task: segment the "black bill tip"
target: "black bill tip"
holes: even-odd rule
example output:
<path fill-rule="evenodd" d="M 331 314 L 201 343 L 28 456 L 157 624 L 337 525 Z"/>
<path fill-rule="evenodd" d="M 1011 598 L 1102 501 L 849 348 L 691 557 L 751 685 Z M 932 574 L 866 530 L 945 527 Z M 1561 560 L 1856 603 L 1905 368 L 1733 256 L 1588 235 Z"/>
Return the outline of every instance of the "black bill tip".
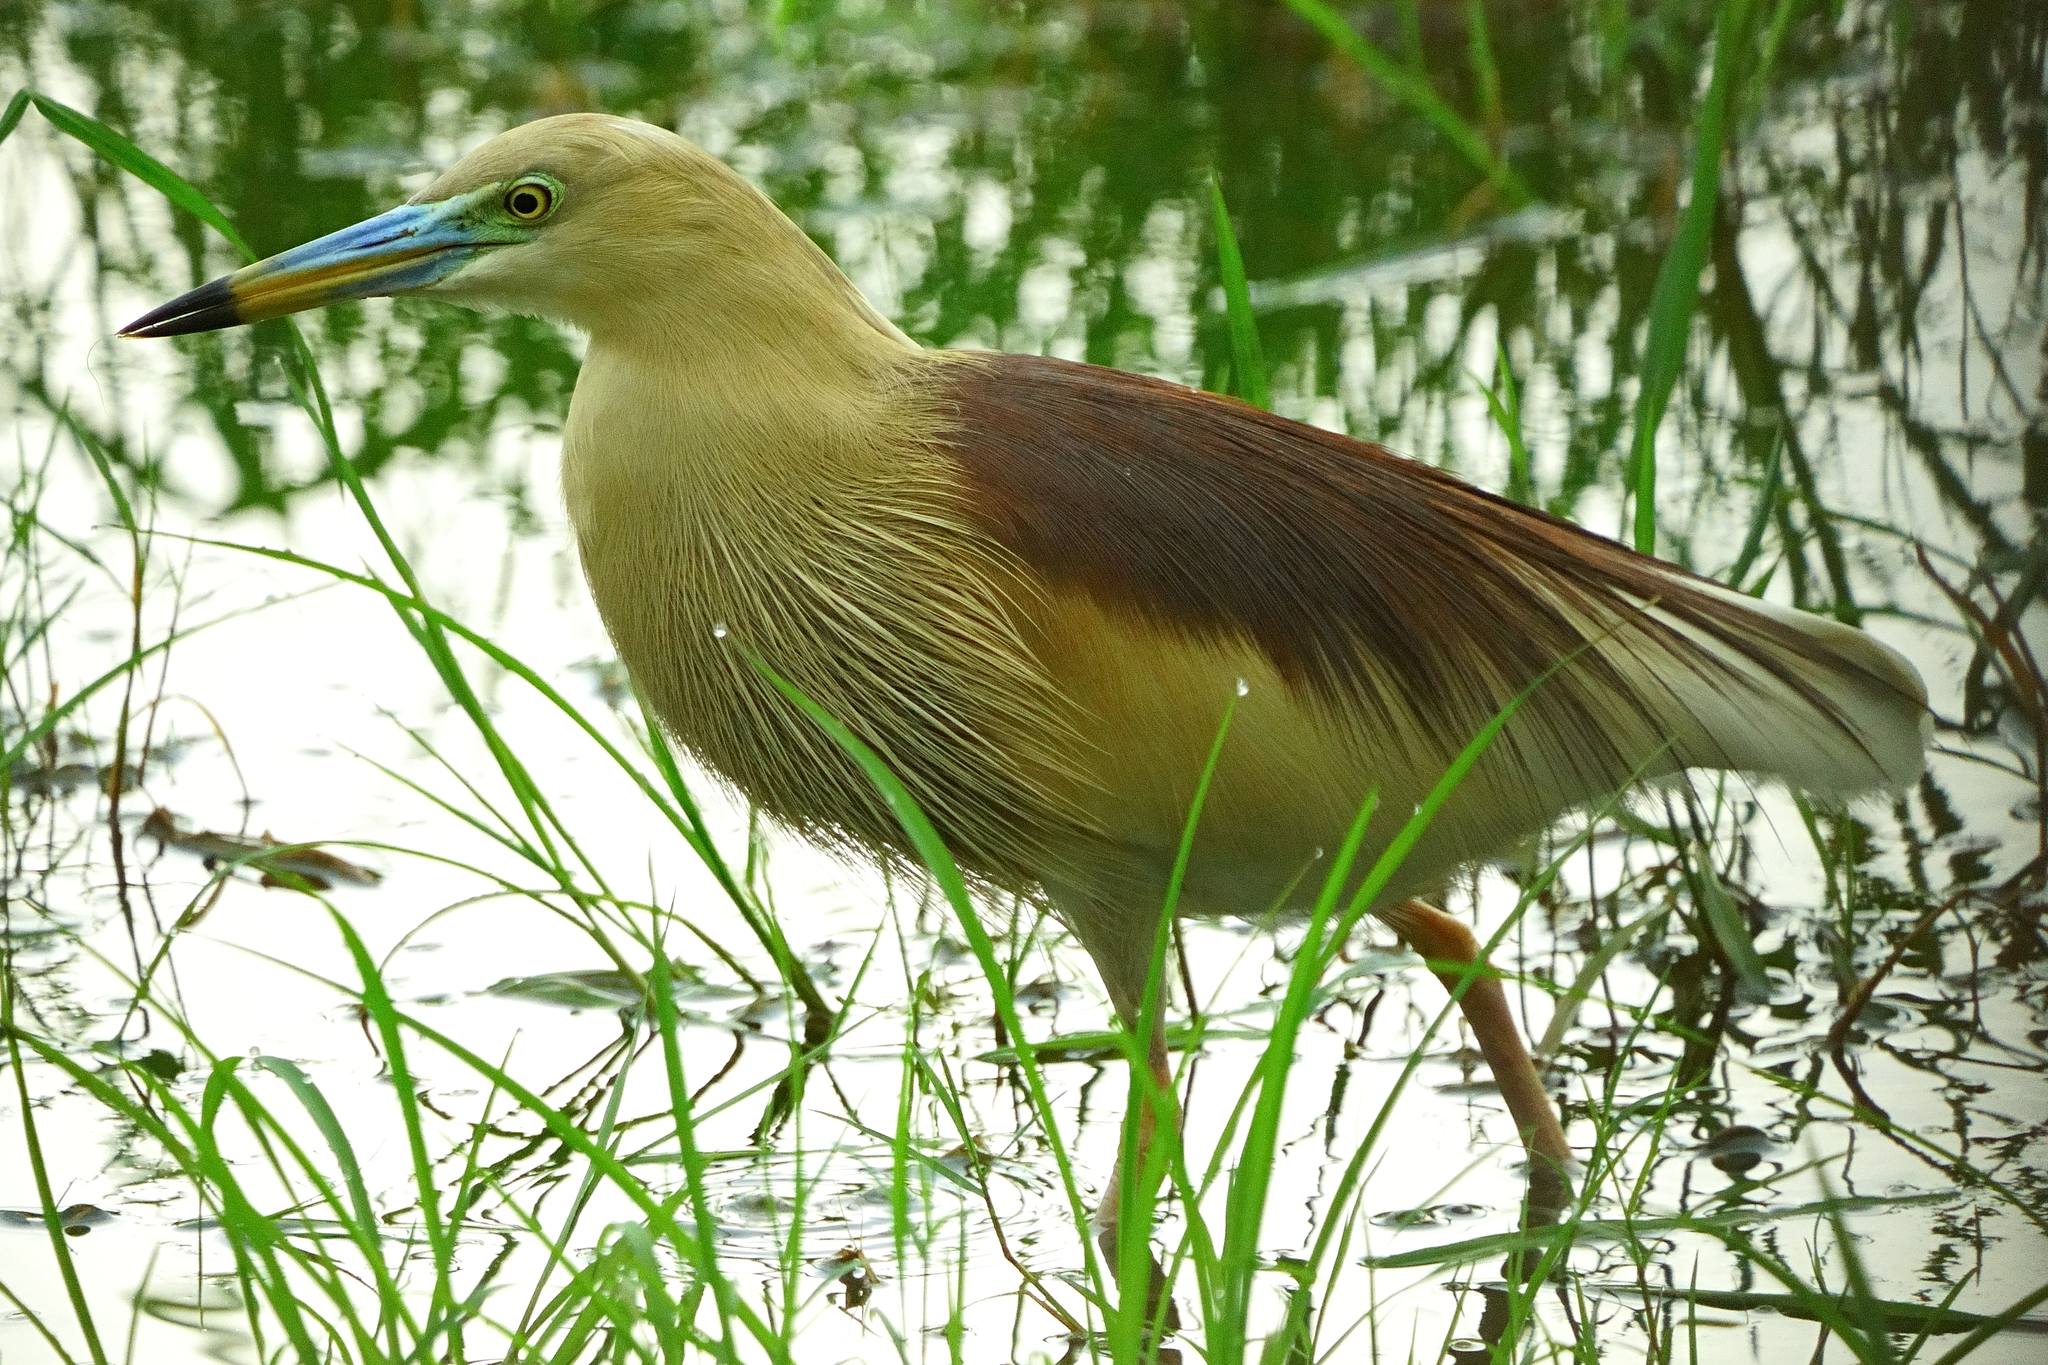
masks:
<path fill-rule="evenodd" d="M 240 325 L 243 321 L 232 290 L 230 277 L 222 277 L 201 286 L 141 316 L 120 329 L 118 335 L 125 338 L 155 338 L 203 332 Z"/>

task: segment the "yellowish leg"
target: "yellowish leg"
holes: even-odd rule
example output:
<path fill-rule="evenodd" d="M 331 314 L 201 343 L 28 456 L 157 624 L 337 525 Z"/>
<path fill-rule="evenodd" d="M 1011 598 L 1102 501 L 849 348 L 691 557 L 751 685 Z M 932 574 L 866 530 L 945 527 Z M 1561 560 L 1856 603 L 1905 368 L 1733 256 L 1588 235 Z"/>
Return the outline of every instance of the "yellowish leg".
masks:
<path fill-rule="evenodd" d="M 1140 1085 L 1132 1157 L 1127 1174 L 1121 1153 L 1094 1216 L 1095 1236 L 1113 1282 L 1120 1280 L 1119 1211 L 1126 1198 L 1147 1202 L 1164 1172 L 1164 1162 L 1157 1162 L 1156 1144 L 1163 1129 L 1179 1132 L 1180 1118 L 1165 1038 L 1165 973 L 1150 993 L 1149 1040 L 1144 1059 L 1132 1058 L 1134 1081 L 1149 1075 L 1150 1085 Z M 1134 1034 L 1142 1029 L 1154 937 L 1143 930 L 1157 927 L 1156 921 L 1075 890 L 1049 886 L 1056 908 L 1095 962 L 1120 1022 Z M 1166 1289 L 1165 1277 L 1150 1251 L 1150 1227 L 1139 1229 L 1150 1274 L 1143 1299 L 1146 1340 L 1154 1339 L 1153 1325 L 1169 1334 L 1179 1329 L 1178 1311 Z"/>
<path fill-rule="evenodd" d="M 1426 959 L 1441 982 L 1454 993 L 1467 980 L 1458 1001 L 1532 1160 L 1532 1174 L 1544 1177 L 1562 1177 L 1570 1155 L 1561 1123 L 1523 1039 L 1500 981 L 1488 968 L 1473 932 L 1461 921 L 1423 902 L 1410 900 L 1383 916 Z"/>
<path fill-rule="evenodd" d="M 1163 1000 L 1156 1000 L 1144 1065 L 1151 1075 L 1150 1095 L 1140 1092 L 1135 1141 L 1128 1173 L 1145 1187 L 1140 1196 L 1151 1194 L 1164 1174 L 1164 1163 L 1154 1170 L 1155 1144 L 1163 1127 L 1179 1133 L 1180 1117 L 1166 1045 Z M 1118 1218 L 1121 1202 L 1136 1186 L 1125 1188 L 1125 1165 L 1121 1158 L 1111 1172 L 1109 1185 L 1095 1212 L 1097 1242 L 1112 1280 L 1119 1278 Z M 1147 1283 L 1143 1299 L 1145 1319 L 1144 1340 L 1151 1341 L 1154 1326 L 1169 1334 L 1180 1330 L 1179 1311 L 1166 1291 L 1164 1274 L 1149 1252 L 1149 1234 L 1146 1241 Z M 1140 1011 L 1136 997 L 1129 991 L 1119 992 L 1112 983 L 1111 995 L 1126 1028 L 1135 1028 Z M 1161 1352 L 1162 1361 L 1171 1353 Z"/>
<path fill-rule="evenodd" d="M 1147 1059 L 1157 1099 L 1156 1104 L 1142 1098 L 1131 1170 L 1143 1180 L 1150 1169 L 1153 1143 L 1162 1119 L 1178 1131 L 1179 1115 L 1163 1032 L 1163 1020 L 1154 1026 Z M 1117 1216 L 1122 1197 L 1124 1168 L 1121 1160 L 1112 1172 L 1110 1184 L 1096 1211 L 1098 1242 L 1106 1255 L 1114 1259 Z"/>

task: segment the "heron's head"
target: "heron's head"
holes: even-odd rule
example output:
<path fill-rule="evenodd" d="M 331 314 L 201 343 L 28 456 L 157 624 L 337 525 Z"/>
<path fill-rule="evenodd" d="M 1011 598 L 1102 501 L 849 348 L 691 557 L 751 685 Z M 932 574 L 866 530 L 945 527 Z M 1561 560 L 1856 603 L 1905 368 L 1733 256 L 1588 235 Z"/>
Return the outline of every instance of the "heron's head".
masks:
<path fill-rule="evenodd" d="M 896 337 L 820 251 L 761 194 L 721 162 L 674 134 L 646 123 L 604 115 L 576 114 L 538 120 L 502 133 L 477 147 L 404 205 L 209 282 L 123 327 L 124 337 L 156 337 L 226 328 L 350 299 L 419 293 L 480 307 L 546 316 L 591 332 L 647 330 L 688 338 L 751 336 L 774 343 L 779 333 L 815 329 L 835 312 Z"/>

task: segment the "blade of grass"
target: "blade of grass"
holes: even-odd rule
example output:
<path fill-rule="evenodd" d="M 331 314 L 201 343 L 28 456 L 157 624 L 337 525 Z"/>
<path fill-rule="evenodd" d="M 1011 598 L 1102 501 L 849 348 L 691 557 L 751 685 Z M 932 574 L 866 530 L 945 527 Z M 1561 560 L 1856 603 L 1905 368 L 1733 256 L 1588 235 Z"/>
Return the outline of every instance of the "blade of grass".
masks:
<path fill-rule="evenodd" d="M 1421 116 L 1483 175 L 1509 208 L 1520 208 L 1535 198 L 1518 174 L 1496 154 L 1483 135 L 1439 97 L 1423 77 L 1399 63 L 1358 32 L 1322 0 L 1286 0 L 1290 7 L 1399 101 Z"/>
<path fill-rule="evenodd" d="M 1732 87 L 1740 58 L 1748 43 L 1752 0 L 1730 0 L 1721 7 L 1716 27 L 1711 79 L 1697 125 L 1688 203 L 1653 287 L 1633 428 L 1631 485 L 1634 499 L 1634 543 L 1637 551 L 1655 553 L 1657 535 L 1655 438 L 1683 366 L 1691 322 L 1699 296 L 1700 280 L 1709 252 Z"/>
<path fill-rule="evenodd" d="M 1571 1233 L 1580 1241 L 1613 1241 L 1678 1232 L 1712 1233 L 1757 1224 L 1769 1224 L 1824 1216 L 1828 1201 L 1812 1201 L 1782 1208 L 1742 1206 L 1701 1214 L 1582 1220 Z M 1568 1231 L 1560 1226 L 1489 1234 L 1428 1247 L 1369 1257 L 1366 1264 L 1378 1269 L 1410 1269 L 1444 1265 L 1474 1263 L 1524 1251 L 1544 1249 Z M 1956 1199 L 1955 1189 L 1894 1196 L 1865 1196 L 1836 1199 L 1833 1204 L 1847 1211 L 1936 1204 Z"/>
<path fill-rule="evenodd" d="M 107 1365 L 107 1358 L 79 1273 L 49 1174 L 23 1060 L 21 1036 L 14 1022 L 17 985 L 11 949 L 7 954 L 0 986 L 5 995 L 5 1010 L 0 1015 L 0 1031 L 5 1031 L 18 1102 L 21 1130 L 45 1230 L 50 1241 L 52 1254 L 90 1358 L 97 1365 Z"/>
<path fill-rule="evenodd" d="M 1504 124 L 1499 71 L 1492 47 L 1484 0 L 1466 0 L 1465 19 L 1468 36 L 1468 56 L 1479 94 L 1481 116 L 1488 130 L 1497 136 Z"/>
<path fill-rule="evenodd" d="M 254 260 L 255 252 L 212 201 L 188 181 L 107 125 L 40 92 L 24 91 L 9 104 L 8 115 L 17 120 L 23 94 L 52 126 L 86 146 L 103 159 L 136 177 L 181 210 L 206 223 L 248 260 Z M 13 125 L 0 119 L 0 137 Z"/>
<path fill-rule="evenodd" d="M 18 124 L 31 103 L 31 93 L 28 89 L 18 90 L 9 101 L 4 111 L 0 111 L 0 142 L 4 142 Z"/>
<path fill-rule="evenodd" d="M 1157 1297 L 1158 1320 L 1146 1321 L 1143 1307 L 1152 1301 L 1150 1234 L 1158 1198 L 1158 1183 L 1167 1166 L 1180 1165 L 1177 1182 L 1184 1190 L 1187 1182 L 1174 1094 L 1161 1094 L 1149 1063 L 1154 1032 L 1162 1029 L 1167 950 L 1199 824 L 1244 686 L 1243 682 L 1228 696 L 1184 819 L 1152 945 L 1136 1033 L 1128 1060 L 1127 1104 L 1120 1138 L 1115 1270 L 1120 1310 L 1111 1325 L 1112 1355 L 1118 1359 L 1138 1358 L 1146 1341 L 1163 1335 L 1172 1282 Z M 1196 1199 L 1188 1199 L 1185 1212 L 1191 1237 L 1206 1260 L 1214 1260 L 1212 1240 Z M 1138 1166 L 1139 1129 L 1148 1112 L 1154 1119 L 1155 1140 L 1147 1147 L 1143 1169 Z"/>
<path fill-rule="evenodd" d="M 340 1120 L 320 1090 L 297 1064 L 279 1056 L 261 1055 L 252 1064 L 282 1079 L 311 1117 L 336 1160 L 353 1216 L 350 1231 L 366 1261 L 372 1267 L 384 1307 L 404 1313 L 404 1301 L 381 1253 L 380 1222 L 371 1203 L 358 1159 Z M 400 1319 L 396 1314 L 388 1320 L 389 1348 L 394 1359 L 401 1357 L 398 1334 Z"/>
<path fill-rule="evenodd" d="M 1219 179 L 1212 173 L 1209 184 L 1212 216 L 1217 244 L 1217 255 L 1232 345 L 1234 387 L 1238 396 L 1256 407 L 1271 409 L 1270 389 L 1255 316 L 1250 303 L 1246 273 L 1238 241 L 1231 222 Z"/>
<path fill-rule="evenodd" d="M 1964 1340 L 1955 1344 L 1936 1361 L 1934 1365 L 1957 1365 L 2000 1333 L 2016 1325 L 2022 1325 L 2026 1314 L 2048 1301 L 2048 1284 L 2044 1284 L 2024 1295 L 2006 1309 L 1974 1328 Z M 2029 1321 L 2024 1324 L 2029 1331 L 2039 1330 Z"/>
<path fill-rule="evenodd" d="M 1909 1300 L 1871 1299 L 1868 1307 L 1882 1320 L 1883 1331 L 1946 1334 L 1974 1331 L 1988 1326 L 1998 1330 L 2013 1328 L 2030 1333 L 2048 1333 L 2048 1320 L 2027 1320 L 1985 1315 Z M 1739 1312 L 1763 1311 L 1805 1321 L 1821 1321 L 1813 1309 L 1810 1294 L 1682 1288 L 1632 1280 L 1612 1287 L 1615 1293 L 1679 1301 L 1689 1305 Z M 1586 1286 L 1597 1293 L 1606 1287 L 1594 1281 Z"/>
<path fill-rule="evenodd" d="M 1508 442 L 1509 472 L 1506 494 L 1513 501 L 1529 504 L 1533 497 L 1533 469 L 1523 430 L 1519 396 L 1505 345 L 1496 352 L 1496 382 L 1490 387 L 1474 373 L 1472 377 L 1486 398 L 1491 415 Z"/>
<path fill-rule="evenodd" d="M 1770 457 L 1759 482 L 1759 496 L 1751 521 L 1735 561 L 1723 577 L 1723 581 L 1740 591 L 1748 591 L 1744 583 L 1761 553 L 1764 539 L 1778 508 L 1783 493 L 1780 476 L 1784 445 L 1782 437 L 1772 447 Z"/>
<path fill-rule="evenodd" d="M 1459 753 L 1381 853 L 1333 924 L 1331 920 L 1378 800 L 1367 799 L 1321 892 L 1274 1024 L 1272 1040 L 1262 1055 L 1257 1072 L 1258 1103 L 1251 1117 L 1239 1163 L 1231 1178 L 1217 1296 L 1230 1337 L 1217 1346 L 1215 1360 L 1227 1365 L 1244 1359 L 1241 1338 L 1248 1336 L 1259 1229 L 1274 1168 L 1287 1077 L 1293 1062 L 1293 1047 L 1316 984 L 1360 918 L 1369 910 L 1442 807 L 1540 681 L 1507 702 Z"/>
<path fill-rule="evenodd" d="M 991 989 L 998 1012 L 1010 1034 L 1026 1089 L 1061 1179 L 1076 1227 L 1086 1227 L 1089 1221 L 1071 1161 L 1037 1061 L 1000 960 L 972 904 L 971 892 L 938 832 L 912 796 L 877 753 L 849 728 L 758 659 L 748 658 L 749 665 L 817 725 L 862 769 L 902 828 L 913 849 L 947 901 Z M 1102 1271 L 1092 1239 L 1081 1239 L 1089 1278 L 1098 1286 L 1102 1284 Z"/>
<path fill-rule="evenodd" d="M 1730 968 L 1739 998 L 1748 1003 L 1759 1003 L 1770 998 L 1769 981 L 1746 924 L 1712 862 L 1712 851 L 1702 842 L 1691 855 L 1680 854 L 1690 874 L 1696 899 L 1714 941 Z"/>

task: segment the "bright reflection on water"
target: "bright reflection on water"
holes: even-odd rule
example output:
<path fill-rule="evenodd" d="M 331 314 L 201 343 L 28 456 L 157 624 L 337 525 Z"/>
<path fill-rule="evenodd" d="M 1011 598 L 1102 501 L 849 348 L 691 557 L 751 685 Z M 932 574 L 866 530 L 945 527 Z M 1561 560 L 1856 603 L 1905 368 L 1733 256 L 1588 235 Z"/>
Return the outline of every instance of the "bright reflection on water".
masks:
<path fill-rule="evenodd" d="M 776 24 L 738 4 L 27 3 L 0 10 L 7 76 L 92 113 L 201 186 L 262 252 L 382 209 L 481 136 L 546 111 L 599 106 L 672 124 L 759 181 L 893 318 L 926 342 L 1058 353 L 1224 388 L 1229 364 L 1206 197 L 1212 168 L 1231 201 L 1281 411 L 1372 437 L 1501 489 L 1517 476 L 1482 387 L 1511 363 L 1533 502 L 1615 532 L 1647 307 L 1685 177 L 1710 17 L 1698 6 L 1487 5 L 1500 108 L 1482 121 L 1542 202 L 1499 204 L 1441 138 L 1275 7 L 1230 2 L 1193 21 L 1162 5 L 779 7 Z M 1790 800 L 1730 785 L 1713 812 L 1721 872 L 1756 930 L 1769 999 L 1735 999 L 1666 847 L 1611 827 L 1577 855 L 1502 953 L 1537 977 L 1575 982 L 1598 947 L 1639 922 L 1559 1041 L 1564 1089 L 1637 1133 L 1682 1077 L 1659 1143 L 1632 1146 L 1594 1215 L 1789 1209 L 1837 1197 L 1878 1295 L 1997 1313 L 2043 1281 L 2042 866 L 2038 680 L 2000 665 L 1912 550 L 1986 614 L 2039 592 L 2048 560 L 2042 197 L 2048 150 L 2039 6 L 1857 3 L 1791 23 L 1731 159 L 1687 366 L 1661 437 L 1665 552 L 1863 624 L 1910 655 L 1931 683 L 1940 753 L 1923 785 L 1822 824 L 1827 869 Z M 385 880 L 332 893 L 404 1004 L 597 1128 L 620 1085 L 621 1150 L 669 1160 L 659 1060 L 620 1048 L 620 983 L 533 868 L 413 786 L 471 813 L 508 799 L 474 730 L 379 597 L 194 535 L 356 566 L 385 563 L 292 395 L 282 326 L 161 344 L 111 343 L 113 326 L 233 263 L 224 245 L 30 114 L 0 149 L 5 483 L 40 572 L 8 559 L 5 738 L 129 653 L 131 552 L 85 449 L 94 445 L 154 521 L 139 637 L 215 620 L 135 678 L 129 746 L 153 757 L 114 811 L 89 770 L 110 760 L 122 689 L 100 693 L 11 774 L 3 890 L 15 1022 L 93 1067 L 159 1050 L 173 1090 L 196 1103 L 209 1055 L 290 1057 L 337 1103 L 394 1237 L 415 1223 L 418 1188 L 383 1060 L 335 982 L 356 980 L 325 910 L 140 835 L 155 805 L 204 830 L 343 841 Z M 960 1316 L 975 1361 L 1059 1355 L 1058 1325 L 1016 1294 L 988 1210 L 1029 1265 L 1058 1275 L 1081 1255 L 1042 1138 L 992 1047 L 987 988 L 942 908 L 775 836 L 756 860 L 800 959 L 854 1020 L 789 1117 L 763 1119 L 801 1020 L 678 930 L 683 1035 L 725 1255 L 766 1292 L 804 1181 L 807 1260 L 859 1246 L 882 1281 L 864 1308 L 808 1280 L 801 1359 L 944 1358 L 926 1327 Z M 581 587 L 555 487 L 555 435 L 575 373 L 575 342 L 527 321 L 374 303 L 305 318 L 346 446 L 435 603 L 525 660 L 621 737 L 636 720 Z M 1362 1259 L 1511 1228 L 1518 1189 L 1511 1131 L 1475 1060 L 1446 1034 L 1429 1047 L 1372 1157 L 1340 1274 L 1307 1290 L 1327 1357 L 1479 1358 L 1498 1258 L 1463 1268 L 1368 1269 Z M 117 1343 L 139 1310 L 137 1360 L 252 1359 L 227 1244 L 159 1152 L 51 1066 L 30 1062 L 25 1081 L 89 1305 Z M 1363 943 L 1343 996 L 1304 1032 L 1261 1249 L 1274 1259 L 1310 1249 L 1343 1173 L 1441 1001 L 1432 981 Z M 1703 1308 L 1690 1328 L 1657 1289 L 1779 1290 L 1751 1258 L 1694 1232 L 1585 1244 L 1536 1338 L 1640 1358 L 1807 1359 L 1818 1328 L 1766 1312 Z M 482 701 L 615 895 L 672 909 L 771 982 L 775 969 L 671 828 L 531 689 L 473 659 Z M 452 1189 L 472 1140 L 495 1181 L 470 1214 L 457 1270 L 494 1277 L 509 1321 L 541 1266 L 514 1204 L 560 1232 L 582 1172 L 468 1071 L 417 1050 L 436 1179 Z M 938 1179 L 912 1194 L 927 1248 L 893 1248 L 889 1152 L 912 1017 L 918 1046 L 950 1067 L 991 1167 L 989 1205 Z M 0 1283 L 74 1352 L 81 1349 L 38 1207 L 12 1075 L 0 1105 Z M 1208 924 L 1188 930 L 1194 982 L 1224 1030 L 1257 1030 L 1289 969 L 1262 933 Z M 1081 958 L 1027 910 L 1002 943 L 1041 1035 L 1100 1027 L 1105 1007 Z M 1117 1067 L 1076 1060 L 1049 1073 L 1089 1183 L 1109 1171 L 1125 1092 Z M 1413 49 L 1454 108 L 1484 109 L 1461 5 L 1367 29 L 1398 56 Z M 1194 1065 L 1189 1155 L 1203 1162 L 1259 1056 L 1256 1040 L 1225 1037 Z M 1748 1235 L 1811 1282 L 1842 1285 L 1848 1260 L 1824 1217 L 1752 1223 Z M 1857 1084 L 1897 1131 L 1855 1117 L 1825 1041 L 1856 981 L 1900 958 L 1849 1034 Z M 1487 933 L 1510 911 L 1535 851 L 1452 895 Z M 52 1349 L 23 1311 L 0 1311 L 0 1356 L 31 1361 Z M 747 863 L 747 814 L 700 783 L 720 846 Z M 961 1161 L 952 1120 L 920 1096 L 912 1132 L 940 1160 Z M 632 1206 L 602 1188 L 569 1240 L 585 1250 Z M 2012 650 L 2048 639 L 2039 597 L 2012 612 Z M 264 1167 L 232 1126 L 221 1138 L 261 1204 Z M 1276 1271 L 1266 1305 L 1277 1325 L 1294 1282 Z M 2024 1359 L 2040 1342 L 2014 1336 L 1981 1358 Z M 268 1103 L 292 1103 L 275 1076 L 249 1073 Z M 1539 1036 L 1551 1005 L 1522 991 Z"/>

